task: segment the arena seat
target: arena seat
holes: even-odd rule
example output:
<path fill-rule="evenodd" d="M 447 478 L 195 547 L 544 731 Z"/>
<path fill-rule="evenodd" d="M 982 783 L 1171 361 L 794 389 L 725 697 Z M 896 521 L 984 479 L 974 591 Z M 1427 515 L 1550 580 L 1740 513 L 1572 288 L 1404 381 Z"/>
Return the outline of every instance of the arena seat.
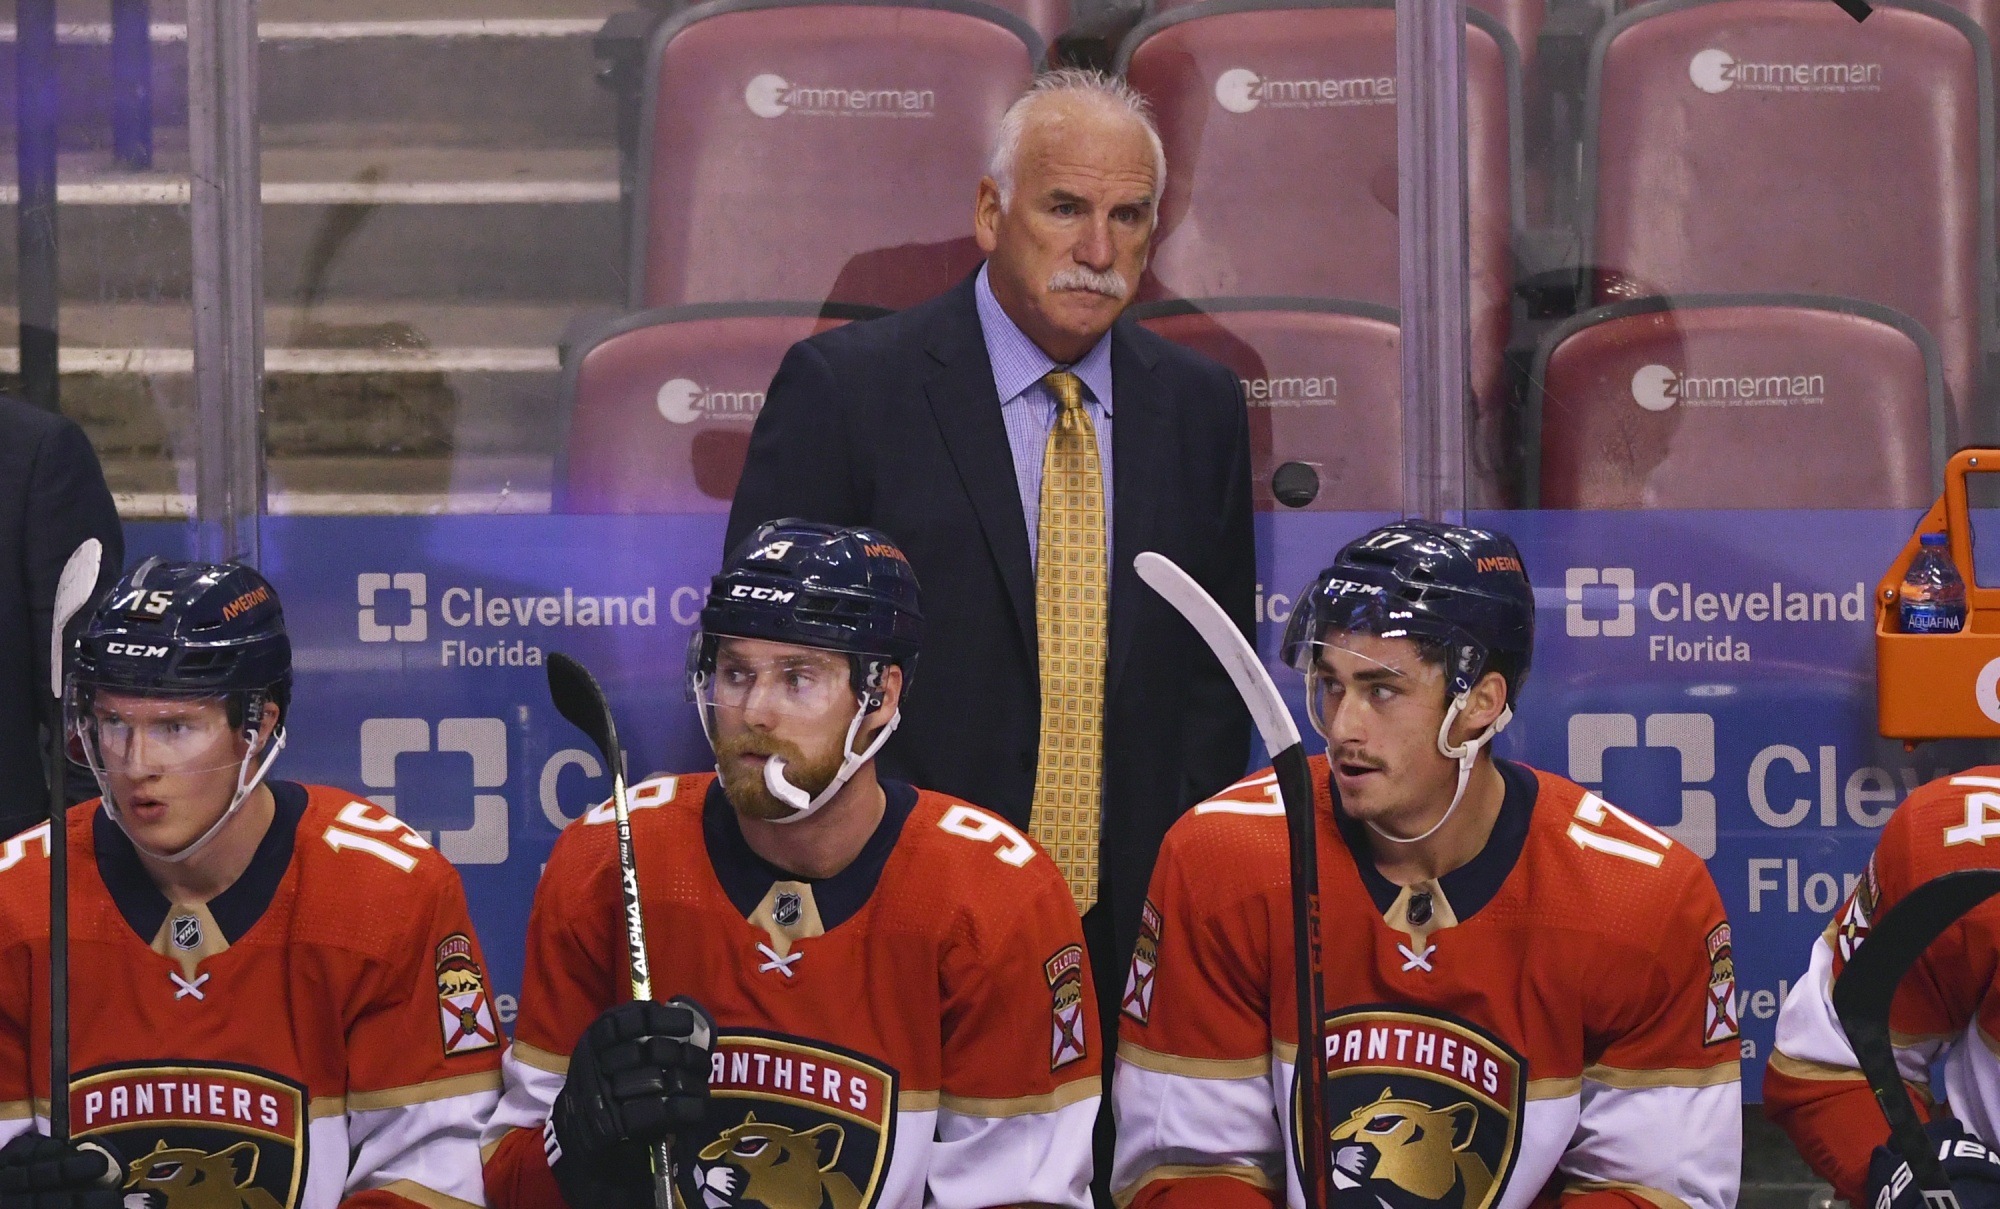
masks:
<path fill-rule="evenodd" d="M 568 427 L 556 478 L 556 510 L 582 513 L 727 512 L 740 476 L 754 422 L 773 374 L 792 343 L 844 323 L 887 313 L 878 308 L 800 303 L 763 303 L 663 308 L 627 316 L 574 342 L 566 352 L 561 386 Z"/>
<path fill-rule="evenodd" d="M 1533 62 L 1539 42 L 1540 32 L 1547 18 L 1548 0 L 1468 0 L 1468 5 L 1494 18 L 1507 30 L 1521 56 L 1525 77 L 1532 77 Z M 1154 14 L 1169 12 L 1199 0 L 1154 0 L 1150 11 Z M 2000 5 L 2000 0 L 1969 0 L 1967 2 Z"/>
<path fill-rule="evenodd" d="M 1620 302 L 1581 313 L 1549 333 L 1537 351 L 1526 401 L 1530 478 L 1522 493 L 1530 508 L 1919 508 L 1935 498 L 1953 433 L 1937 342 L 1912 319 L 1879 305 L 1841 298 L 1769 294 L 1668 296 Z"/>
<path fill-rule="evenodd" d="M 1973 416 L 1994 311 L 1992 84 L 1986 39 L 1965 15 L 1929 0 L 1884 0 L 1865 24 L 1817 0 L 1656 0 L 1608 24 L 1593 50 L 1588 84 L 1582 209 L 1589 296 L 1597 302 L 1674 293 L 1798 291 L 1866 299 L 1908 314 L 1936 338 L 1958 429 L 1977 439 L 1987 431 Z"/>
<path fill-rule="evenodd" d="M 1120 50 L 1120 66 L 1155 106 L 1170 166 L 1156 255 L 1141 297 L 1297 296 L 1352 299 L 1390 307 L 1400 303 L 1394 13 L 1388 4 L 1330 0 L 1194 0 L 1135 28 Z M 1513 232 L 1522 210 L 1520 67 L 1513 40 L 1494 18 L 1473 10 L 1467 22 L 1467 146 L 1474 394 L 1488 414 L 1502 407 L 1504 349 L 1509 335 Z"/>
<path fill-rule="evenodd" d="M 1273 487 L 1273 474 L 1287 463 L 1302 463 L 1313 471 L 1319 491 L 1304 507 L 1319 511 L 1397 509 L 1402 499 L 1399 331 L 1397 311 L 1375 304 L 1294 298 L 1240 298 L 1144 303 L 1130 312 L 1146 328 L 1227 364 L 1243 380 L 1250 419 L 1253 503 L 1261 511 L 1280 509 Z"/>
<path fill-rule="evenodd" d="M 1041 38 L 1019 16 L 973 0 L 932 0 L 908 5 L 870 0 L 710 0 L 663 22 L 651 43 L 633 223 L 631 287 L 633 308 L 772 299 L 818 299 L 893 307 L 943 291 L 978 263 L 977 249 L 964 239 L 988 150 L 1006 107 L 1027 84 L 1044 51 Z M 836 281 L 855 258 L 870 258 L 870 271 L 846 277 L 869 283 L 870 296 L 831 296 Z"/>

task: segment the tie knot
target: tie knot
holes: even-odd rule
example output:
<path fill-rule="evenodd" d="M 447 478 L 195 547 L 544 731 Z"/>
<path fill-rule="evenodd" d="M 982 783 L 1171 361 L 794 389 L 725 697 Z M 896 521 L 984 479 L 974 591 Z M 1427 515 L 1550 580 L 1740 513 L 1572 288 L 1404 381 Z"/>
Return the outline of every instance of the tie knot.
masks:
<path fill-rule="evenodd" d="M 1064 370 L 1055 370 L 1045 375 L 1042 381 L 1047 384 L 1056 398 L 1063 412 L 1073 412 L 1081 408 L 1083 403 L 1083 384 L 1075 374 Z"/>

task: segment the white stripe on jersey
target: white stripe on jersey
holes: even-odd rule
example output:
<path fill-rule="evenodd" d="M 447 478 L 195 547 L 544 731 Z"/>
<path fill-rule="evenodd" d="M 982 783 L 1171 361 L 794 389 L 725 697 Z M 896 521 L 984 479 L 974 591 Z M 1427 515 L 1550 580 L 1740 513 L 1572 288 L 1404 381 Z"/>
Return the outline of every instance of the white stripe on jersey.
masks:
<path fill-rule="evenodd" d="M 349 1112 L 346 1117 L 352 1154 L 346 1189 L 348 1195 L 405 1180 L 474 1206 L 485 1206 L 479 1147 L 481 1133 L 498 1102 L 498 1092 L 486 1090 L 396 1107 Z"/>
<path fill-rule="evenodd" d="M 1090 1209 L 1089 1175 L 1091 1167 L 1093 1129 L 1101 1097 L 1093 1095 L 1050 1112 L 1000 1117 L 979 1117 L 944 1108 L 938 1111 L 928 1179 L 931 1200 L 918 1203 L 942 1209 L 979 1209 L 996 1204 L 1028 1204 Z"/>
<path fill-rule="evenodd" d="M 1627 1183 L 1667 1193 L 1695 1209 L 1728 1209 L 1736 1204 L 1741 1162 L 1719 1160 L 1740 1145 L 1742 1123 L 1741 1084 L 1736 1079 L 1706 1087 L 1659 1086 L 1616 1089 L 1586 1078 L 1582 1087 L 1579 1126 L 1559 1166 L 1570 1183 Z"/>
<path fill-rule="evenodd" d="M 1113 1074 L 1117 1134 L 1111 1187 L 1120 1194 L 1151 1171 L 1162 1167 L 1234 1165 L 1257 1169 L 1273 1189 L 1279 1183 L 1278 1158 L 1283 1152 L 1270 1073 L 1233 1079 L 1196 1078 L 1150 1070 L 1120 1056 Z"/>
<path fill-rule="evenodd" d="M 1777 1021 L 1774 1051 L 1790 1058 L 1854 1071 L 1854 1078 L 1861 1078 L 1852 1050 L 1831 1005 L 1830 982 L 1833 953 L 1823 935 L 1813 942 L 1808 971 L 1788 992 Z M 1922 1086 L 1928 1085 L 1930 1065 L 1944 1045 L 1940 1040 L 1928 1040 L 1918 1045 L 1896 1048 L 1895 1055 L 1901 1077 Z"/>
<path fill-rule="evenodd" d="M 518 1058 L 514 1046 L 510 1045 L 503 1055 L 502 1064 L 503 1089 L 498 1105 L 489 1118 L 481 1140 L 482 1147 L 498 1144 L 512 1128 L 525 1128 L 540 1132 L 550 1116 L 555 1101 L 566 1081 L 566 1075 L 549 1071 Z"/>

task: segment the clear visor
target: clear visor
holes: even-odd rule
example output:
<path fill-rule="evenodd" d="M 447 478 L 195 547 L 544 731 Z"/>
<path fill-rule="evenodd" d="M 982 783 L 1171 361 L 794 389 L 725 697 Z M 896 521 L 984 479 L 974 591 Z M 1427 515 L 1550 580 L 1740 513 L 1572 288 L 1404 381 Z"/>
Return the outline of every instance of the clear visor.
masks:
<path fill-rule="evenodd" d="M 67 707 L 73 752 L 102 776 L 133 780 L 239 768 L 254 736 L 230 724 L 227 698 L 214 695 L 158 696 L 129 696 L 72 689 Z"/>
<path fill-rule="evenodd" d="M 1379 686 L 1390 685 L 1406 692 L 1412 680 L 1422 678 L 1425 668 L 1413 655 L 1408 667 L 1394 665 L 1363 653 L 1347 640 L 1352 634 L 1342 630 L 1324 630 L 1318 639 L 1305 644 L 1299 657 L 1305 677 L 1307 711 L 1313 727 L 1323 736 L 1328 735 L 1328 724 L 1345 692 L 1369 693 Z M 1327 671 L 1329 663 L 1346 671 L 1344 678 Z"/>
<path fill-rule="evenodd" d="M 706 714 L 727 711 L 740 716 L 763 715 L 804 719 L 852 715 L 857 703 L 848 656 L 840 653 L 783 644 L 722 637 L 716 647 L 713 671 L 693 675 L 692 694 Z"/>

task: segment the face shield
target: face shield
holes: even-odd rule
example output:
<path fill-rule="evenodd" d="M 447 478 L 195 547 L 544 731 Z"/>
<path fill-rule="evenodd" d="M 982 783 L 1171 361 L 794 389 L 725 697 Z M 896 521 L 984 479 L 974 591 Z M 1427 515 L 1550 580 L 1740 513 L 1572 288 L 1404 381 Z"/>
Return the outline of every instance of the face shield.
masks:
<path fill-rule="evenodd" d="M 231 802 L 216 823 L 195 841 L 173 854 L 160 853 L 139 845 L 147 854 L 172 863 L 189 859 L 218 833 L 264 776 L 284 744 L 283 728 L 276 729 L 268 742 L 260 742 L 260 724 L 266 699 L 262 693 L 245 694 L 242 724 L 231 726 L 229 696 L 210 693 L 128 694 L 72 681 L 66 694 L 65 711 L 71 757 L 88 765 L 98 783 L 109 815 L 124 829 L 119 794 L 151 781 L 234 770 L 236 774 Z"/>
<path fill-rule="evenodd" d="M 862 752 L 854 749 L 861 722 L 884 702 L 880 680 L 887 663 L 870 660 L 866 683 L 856 688 L 855 656 L 830 650 L 758 640 L 738 640 L 696 632 L 690 641 L 686 676 L 687 696 L 698 708 L 706 737 L 714 749 L 725 736 L 735 735 L 752 726 L 773 726 L 782 720 L 807 721 L 845 719 L 841 767 L 830 783 L 814 796 L 785 779 L 786 760 L 775 755 L 764 764 L 764 784 L 773 797 L 796 811 L 780 822 L 794 822 L 809 816 L 830 801 L 864 763 L 873 758 L 896 728 L 901 712 L 894 714 Z"/>

